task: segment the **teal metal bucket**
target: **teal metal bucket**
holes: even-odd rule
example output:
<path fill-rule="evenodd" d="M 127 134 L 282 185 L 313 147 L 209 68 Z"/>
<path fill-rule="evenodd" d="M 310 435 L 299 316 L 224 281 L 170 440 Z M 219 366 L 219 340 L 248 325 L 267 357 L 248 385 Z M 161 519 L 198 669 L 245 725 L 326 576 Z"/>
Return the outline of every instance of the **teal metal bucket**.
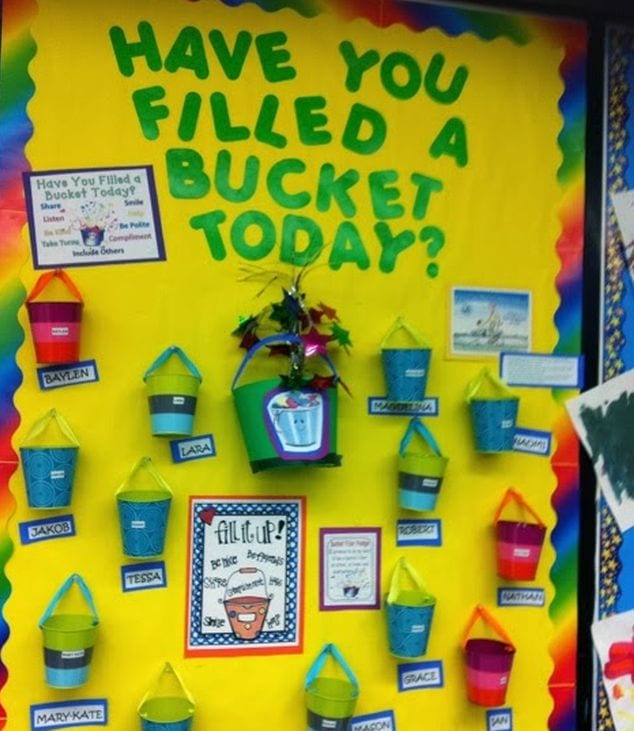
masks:
<path fill-rule="evenodd" d="M 138 491 L 120 492 L 117 498 L 123 549 L 124 554 L 133 558 L 148 558 L 162 554 L 164 549 L 167 526 L 171 501 L 171 497 L 161 492 L 154 493 Z"/>
<path fill-rule="evenodd" d="M 27 500 L 29 508 L 51 510 L 70 506 L 78 453 L 78 447 L 74 446 L 66 447 L 20 447 L 20 453 L 26 488 Z"/>

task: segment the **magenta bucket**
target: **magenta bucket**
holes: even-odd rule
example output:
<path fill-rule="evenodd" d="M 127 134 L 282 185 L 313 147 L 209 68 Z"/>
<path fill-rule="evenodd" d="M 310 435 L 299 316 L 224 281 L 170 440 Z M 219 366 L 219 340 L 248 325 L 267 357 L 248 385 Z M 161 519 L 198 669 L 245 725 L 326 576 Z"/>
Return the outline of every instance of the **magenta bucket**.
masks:
<path fill-rule="evenodd" d="M 505 704 L 507 690 L 515 652 L 515 646 L 502 626 L 484 606 L 477 605 L 471 616 L 464 635 L 463 646 L 465 655 L 467 691 L 468 700 L 477 705 L 487 707 L 497 707 Z M 469 636 L 475 624 L 480 618 L 501 639 L 471 638 Z"/>
<path fill-rule="evenodd" d="M 481 706 L 494 707 L 504 705 L 515 651 L 514 647 L 500 640 L 475 638 L 468 640 L 465 650 L 467 667 L 467 681 L 468 697 L 471 702 Z"/>

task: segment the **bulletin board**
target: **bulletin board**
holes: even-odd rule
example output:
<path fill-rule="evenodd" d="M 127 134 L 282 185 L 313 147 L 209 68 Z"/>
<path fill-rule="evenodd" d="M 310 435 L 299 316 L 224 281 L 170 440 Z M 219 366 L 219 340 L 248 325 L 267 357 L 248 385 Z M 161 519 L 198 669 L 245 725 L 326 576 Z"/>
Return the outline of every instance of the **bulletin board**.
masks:
<path fill-rule="evenodd" d="M 297 729 L 306 723 L 305 677 L 324 645 L 335 644 L 357 677 L 360 691 L 351 728 L 415 729 L 423 716 L 434 728 L 574 729 L 575 725 L 578 448 L 562 404 L 579 383 L 532 382 L 531 354 L 552 374 L 580 353 L 586 35 L 582 24 L 416 3 L 221 3 L 216 0 L 100 3 L 5 0 L 3 10 L 0 181 L 2 308 L 2 436 L 3 685 L 0 697 L 10 731 L 80 725 L 138 728 L 137 706 L 166 661 L 174 667 L 196 703 L 193 728 Z M 307 455 L 277 430 L 273 462 L 247 454 L 231 385 L 278 378 L 289 353 L 268 340 L 293 313 L 289 295 L 300 285 L 314 326 L 304 337 L 304 348 L 327 362 L 314 383 L 328 448 Z M 55 690 L 45 683 L 39 620 L 56 590 L 75 573 L 90 587 L 100 619 L 88 681 L 74 690 Z M 40 275 L 63 268 L 84 298 L 78 368 L 61 374 L 38 365 L 25 300 Z M 34 423 L 53 408 L 63 415 L 80 443 L 71 507 L 55 511 L 29 508 L 19 451 Z M 180 347 L 203 377 L 195 407 L 195 443 L 179 444 L 152 434 L 144 372 L 170 346 Z M 504 707 L 485 708 L 468 702 L 462 641 L 472 610 L 480 604 L 494 615 L 517 647 Z M 124 556 L 115 493 L 150 463 L 172 495 L 164 550 L 147 562 Z M 415 661 L 390 655 L 384 605 L 390 579 L 400 557 L 416 568 L 436 602 L 427 652 Z M 519 491 L 545 524 L 547 535 L 534 581 L 505 581 L 496 575 L 495 513 L 509 487 Z M 501 375 L 514 374 L 520 405 L 513 449 L 498 455 L 476 452 L 466 397 L 468 386 L 486 366 L 496 376 L 509 354 Z M 398 506 L 398 451 L 410 418 L 418 412 L 449 460 L 435 509 L 421 514 Z M 387 398 L 380 352 L 383 339 L 400 316 L 422 334 L 432 350 L 425 395 L 414 408 Z M 248 590 L 266 607 L 247 629 L 236 629 L 228 604 Z M 279 387 L 266 403 L 270 416 L 281 407 Z M 306 465 L 301 460 L 321 459 L 329 469 Z M 249 347 L 259 350 L 238 372 Z"/>

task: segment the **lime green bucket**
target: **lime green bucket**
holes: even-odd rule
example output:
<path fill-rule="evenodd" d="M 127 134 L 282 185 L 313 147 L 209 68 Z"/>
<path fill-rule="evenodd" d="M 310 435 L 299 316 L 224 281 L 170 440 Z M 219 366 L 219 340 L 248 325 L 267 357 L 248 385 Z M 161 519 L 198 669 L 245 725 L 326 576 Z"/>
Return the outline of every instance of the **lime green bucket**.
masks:
<path fill-rule="evenodd" d="M 162 352 L 145 373 L 144 378 L 147 389 L 152 431 L 154 436 L 190 436 L 193 432 L 193 427 L 198 391 L 202 378 L 198 370 L 182 349 L 176 346 L 171 346 Z M 176 367 L 175 362 L 180 360 L 180 365 Z"/>
<path fill-rule="evenodd" d="M 410 422 L 399 447 L 399 503 L 401 507 L 410 510 L 422 512 L 431 511 L 435 509 L 448 460 L 442 453 L 431 431 L 415 416 Z M 411 444 L 412 440 L 416 434 L 420 437 L 418 449 L 414 449 Z"/>
<path fill-rule="evenodd" d="M 140 703 L 138 711 L 141 721 L 141 731 L 187 731 L 191 728 L 195 707 L 194 702 L 179 676 L 170 663 L 166 663 L 157 681 Z"/>
<path fill-rule="evenodd" d="M 319 389 L 307 384 L 299 388 L 284 387 L 279 378 L 271 378 L 242 385 L 238 383 L 248 364 L 256 353 L 270 345 L 281 343 L 303 345 L 301 338 L 290 334 L 263 338 L 247 352 L 233 380 L 232 391 L 239 422 L 253 473 L 273 468 L 300 466 L 340 466 L 342 457 L 337 454 L 337 415 L 338 395 L 336 387 Z M 321 356 L 331 370 L 334 377 L 333 383 L 337 383 L 337 374 L 334 365 L 328 356 Z"/>
<path fill-rule="evenodd" d="M 326 729 L 337 731 L 347 731 L 354 712 L 359 694 L 359 686 L 356 678 L 348 664 L 338 649 L 334 644 L 327 644 L 321 651 L 308 672 L 305 683 L 305 689 L 307 712 L 307 726 L 309 731 L 319 731 Z M 346 678 L 325 677 L 319 676 L 329 656 L 332 658 L 344 672 Z"/>
<path fill-rule="evenodd" d="M 73 574 L 65 581 L 52 598 L 39 623 L 43 636 L 45 675 L 46 682 L 50 687 L 64 689 L 80 687 L 87 681 L 99 620 L 91 593 L 84 581 L 78 574 Z M 55 611 L 66 594 L 72 589 L 73 585 L 78 586 L 90 613 L 64 613 Z"/>

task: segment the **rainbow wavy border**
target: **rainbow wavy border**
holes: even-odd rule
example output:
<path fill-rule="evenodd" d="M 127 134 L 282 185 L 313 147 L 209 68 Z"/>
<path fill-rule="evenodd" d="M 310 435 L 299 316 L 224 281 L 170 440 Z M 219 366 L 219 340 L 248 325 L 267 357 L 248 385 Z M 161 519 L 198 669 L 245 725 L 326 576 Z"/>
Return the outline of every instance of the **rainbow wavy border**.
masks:
<path fill-rule="evenodd" d="M 23 339 L 23 332 L 17 321 L 17 312 L 23 302 L 25 293 L 19 278 L 19 270 L 27 255 L 22 240 L 22 228 L 27 223 L 22 190 L 21 173 L 29 167 L 23 150 L 33 131 L 26 112 L 26 106 L 33 92 L 33 85 L 27 71 L 28 63 L 36 51 L 28 29 L 36 11 L 34 0 L 15 0 L 2 3 L 2 53 L 0 60 L 0 200 L 0 610 L 10 594 L 10 586 L 4 570 L 13 550 L 6 527 L 14 508 L 14 501 L 9 489 L 9 480 L 18 465 L 17 455 L 12 447 L 11 438 L 19 423 L 19 416 L 13 404 L 13 396 L 21 382 L 21 374 L 16 364 L 15 355 Z M 8 625 L 0 615 L 0 647 L 4 647 L 8 634 Z M 0 662 L 0 689 L 7 680 L 7 668 Z M 6 712 L 0 704 L 0 729 L 6 726 Z"/>
<path fill-rule="evenodd" d="M 437 26 L 453 37 L 469 31 L 488 41 L 502 36 L 521 45 L 537 37 L 548 37 L 566 49 L 560 72 L 566 88 L 559 103 L 563 122 L 559 140 L 563 160 L 558 174 L 564 200 L 559 213 L 562 229 L 556 248 L 562 264 L 556 283 L 561 302 L 555 318 L 559 336 L 555 353 L 580 353 L 581 327 L 581 290 L 584 214 L 584 177 L 586 90 L 585 70 L 586 40 L 585 26 L 567 21 L 454 7 L 379 0 L 333 0 L 328 4 L 304 0 L 254 0 L 266 12 L 288 7 L 307 17 L 330 9 L 349 19 L 364 18 L 383 28 L 398 22 L 415 31 Z M 7 482 L 17 463 L 10 440 L 19 420 L 11 398 L 20 381 L 14 355 L 23 335 L 15 315 L 24 293 L 16 273 L 22 254 L 21 229 L 25 221 L 20 175 L 28 166 L 23 149 L 32 131 L 25 109 L 33 89 L 27 67 L 35 48 L 28 29 L 36 8 L 35 0 L 3 0 L 2 55 L 0 65 L 3 92 L 0 113 L 0 138 L 5 142 L 0 169 L 0 215 L 9 217 L 13 225 L 0 227 L 0 297 L 4 321 L 0 331 L 0 372 L 4 386 L 0 398 L 0 519 L 4 525 L 14 506 Z M 577 441 L 567 419 L 563 415 L 553 427 L 558 446 L 551 460 L 558 484 L 551 500 L 558 519 L 551 538 L 557 557 L 550 573 L 556 592 L 549 609 L 555 632 L 550 650 L 555 665 L 549 684 L 554 706 L 549 721 L 549 731 L 573 731 L 576 727 L 577 556 L 579 519 Z M 12 550 L 5 534 L 0 541 L 0 568 L 6 564 Z M 0 584 L 0 607 L 4 604 L 10 590 L 4 575 Z M 8 636 L 5 622 L 0 622 L 0 647 Z M 0 666 L 0 688 L 6 679 L 6 670 Z M 243 0 L 223 0 L 229 5 L 239 5 Z M 554 393 L 555 399 L 561 404 L 562 394 Z"/>

